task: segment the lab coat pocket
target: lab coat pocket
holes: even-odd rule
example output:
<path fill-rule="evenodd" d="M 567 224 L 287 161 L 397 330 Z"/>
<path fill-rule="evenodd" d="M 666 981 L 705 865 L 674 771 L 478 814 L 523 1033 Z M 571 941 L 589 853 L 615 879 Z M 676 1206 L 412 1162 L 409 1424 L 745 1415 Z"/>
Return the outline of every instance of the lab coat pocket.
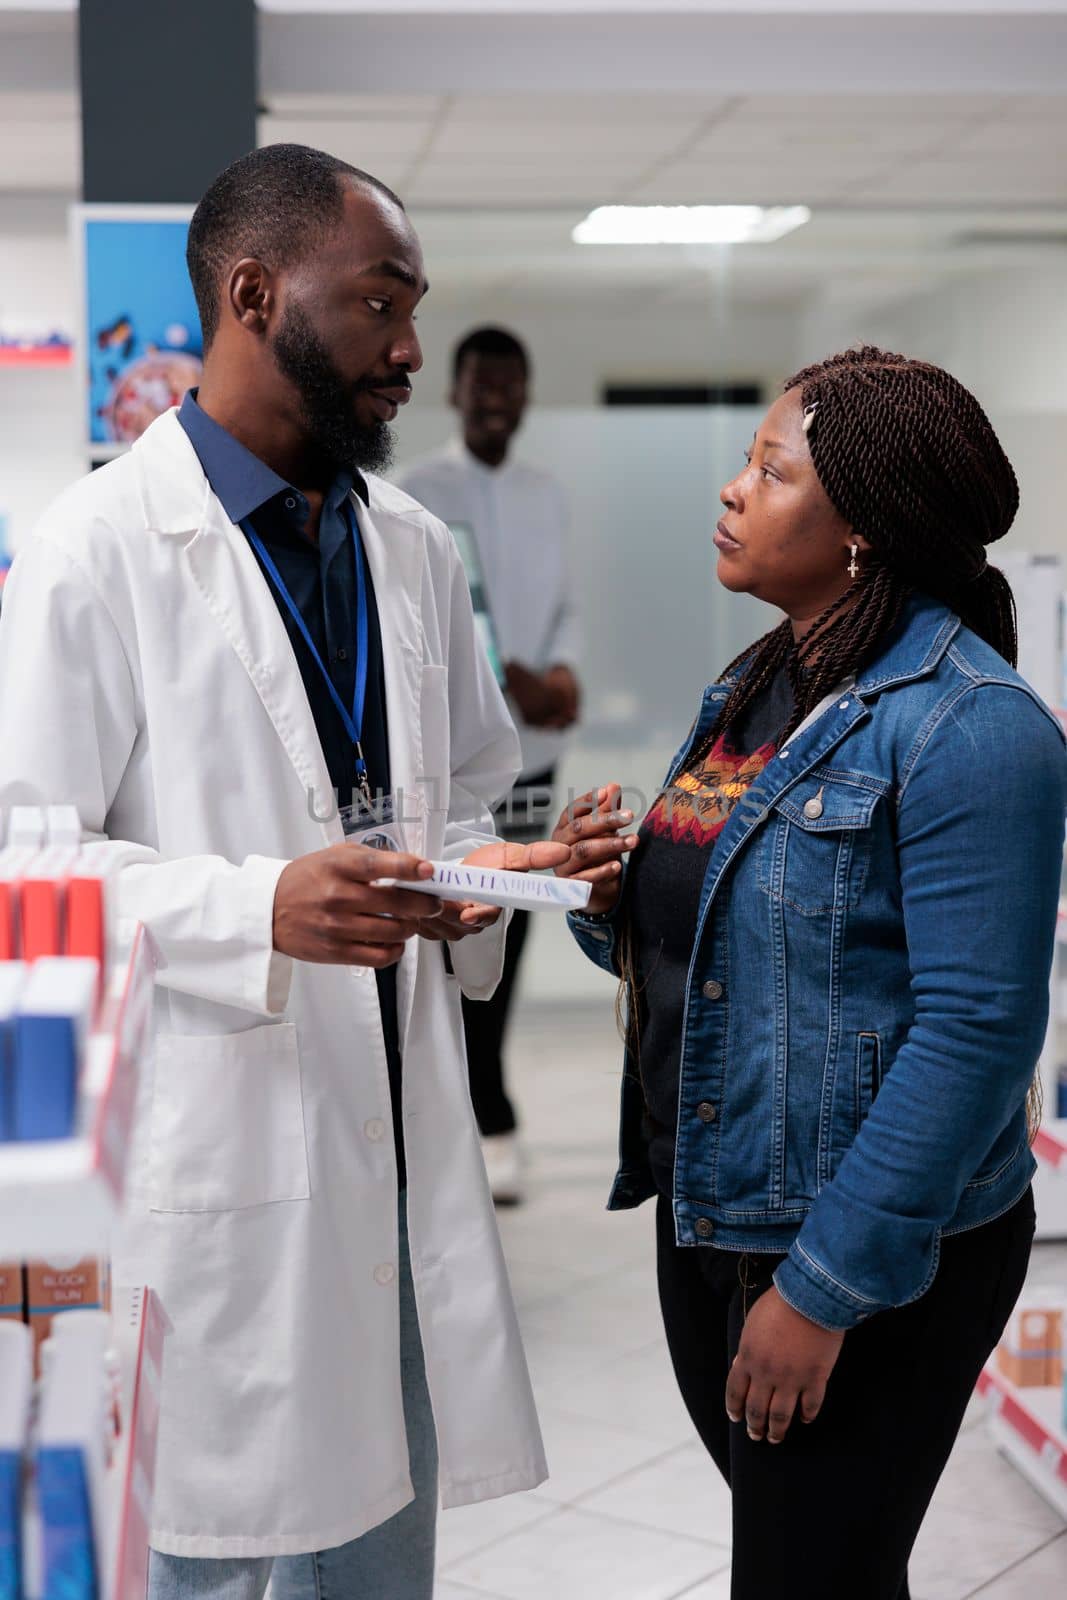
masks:
<path fill-rule="evenodd" d="M 222 1212 L 272 1203 L 308 1199 L 310 1190 L 296 1027 L 290 1023 L 276 1023 L 220 1036 L 162 1035 L 157 1042 L 151 1130 L 151 1210 L 163 1212 Z"/>

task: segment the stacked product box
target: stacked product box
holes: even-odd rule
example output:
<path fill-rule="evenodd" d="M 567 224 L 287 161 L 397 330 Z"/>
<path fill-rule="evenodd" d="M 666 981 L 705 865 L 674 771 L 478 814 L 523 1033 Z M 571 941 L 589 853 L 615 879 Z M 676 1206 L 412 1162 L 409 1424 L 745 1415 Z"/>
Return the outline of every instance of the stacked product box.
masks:
<path fill-rule="evenodd" d="M 28 1325 L 35 1356 L 58 1322 L 69 1313 L 86 1310 L 107 1311 L 110 1306 L 110 1273 L 108 1260 L 98 1257 L 59 1257 L 55 1259 L 0 1264 L 0 1323 L 8 1321 Z"/>
<path fill-rule="evenodd" d="M 998 1348 L 996 1360 L 999 1371 L 1018 1388 L 1059 1388 L 1064 1380 L 1064 1327 L 1067 1310 L 1063 1297 L 1053 1292 L 1032 1290 L 1025 1293 L 1013 1312 Z"/>
<path fill-rule="evenodd" d="M 84 1310 L 57 1324 L 42 1346 L 39 1376 L 34 1378 L 32 1330 L 21 1324 L 0 1325 L 0 1597 L 4 1600 L 41 1596 L 43 1600 L 102 1600 L 112 1498 L 108 1478 L 124 1428 L 117 1359 L 112 1348 L 111 1320 L 101 1311 Z"/>
<path fill-rule="evenodd" d="M 99 845 L 81 845 L 77 814 L 69 807 L 20 807 L 11 812 L 7 846 L 0 851 L 0 1142 L 67 1138 L 76 1131 L 78 1090 L 89 1034 L 104 992 L 111 944 L 108 857 Z"/>

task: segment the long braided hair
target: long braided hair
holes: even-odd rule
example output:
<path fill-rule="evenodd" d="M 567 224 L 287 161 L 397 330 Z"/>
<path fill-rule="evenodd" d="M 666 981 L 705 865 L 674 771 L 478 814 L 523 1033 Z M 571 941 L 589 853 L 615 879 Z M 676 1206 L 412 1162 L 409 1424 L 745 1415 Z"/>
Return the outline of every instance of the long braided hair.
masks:
<path fill-rule="evenodd" d="M 808 446 L 818 478 L 838 513 L 872 546 L 850 588 L 818 617 L 798 645 L 788 618 L 734 660 L 721 676 L 738 678 L 699 753 L 704 753 L 785 666 L 792 685 L 795 708 L 779 737 L 783 742 L 825 696 L 871 661 L 897 620 L 907 596 L 916 588 L 944 602 L 1013 666 L 1017 663 L 1016 617 L 1013 595 L 1004 575 L 986 561 L 985 546 L 1006 535 L 1017 513 L 1019 497 L 1016 476 L 981 406 L 958 381 L 936 366 L 865 345 L 804 368 L 785 383 L 785 393 L 798 388 L 806 416 Z"/>
<path fill-rule="evenodd" d="M 912 591 L 919 590 L 943 602 L 1014 667 L 1018 661 L 1014 597 L 1004 574 L 987 562 L 984 548 L 1007 534 L 1019 506 L 1016 476 L 980 403 L 959 382 L 937 366 L 865 345 L 804 368 L 786 382 L 784 392 L 800 390 L 810 454 L 819 480 L 838 513 L 871 547 L 849 589 L 822 612 L 798 644 L 789 617 L 745 650 L 720 675 L 735 682 L 710 730 L 689 759 L 697 763 L 784 667 L 793 689 L 793 710 L 777 741 L 781 745 L 819 702 L 876 657 Z M 623 973 L 618 1016 L 640 1061 L 636 1033 L 637 995 L 628 917 L 619 943 Z M 1036 1078 L 1026 1101 L 1031 1136 L 1041 1120 L 1040 1080 Z"/>

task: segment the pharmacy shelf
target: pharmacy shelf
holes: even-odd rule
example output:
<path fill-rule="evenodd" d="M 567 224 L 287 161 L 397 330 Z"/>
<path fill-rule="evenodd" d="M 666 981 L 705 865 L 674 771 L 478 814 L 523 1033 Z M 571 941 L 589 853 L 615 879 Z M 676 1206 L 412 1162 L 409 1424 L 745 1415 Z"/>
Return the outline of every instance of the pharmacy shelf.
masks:
<path fill-rule="evenodd" d="M 145 1600 L 160 1407 L 160 1390 L 165 1341 L 171 1327 L 157 1299 L 149 1289 L 115 1289 L 112 1302 L 113 1339 L 121 1373 L 120 1404 L 123 1431 L 106 1477 L 103 1549 L 97 1551 L 100 1600 Z M 35 1498 L 30 1495 L 25 1526 L 26 1556 L 23 1600 L 43 1600 L 42 1528 Z"/>
<path fill-rule="evenodd" d="M 90 1036 L 79 1098 L 77 1135 L 65 1140 L 16 1142 L 0 1145 L 0 1260 L 51 1259 L 54 1255 L 79 1257 L 107 1253 L 111 1231 L 123 1194 L 137 1098 L 140 1062 L 151 1014 L 155 965 L 147 935 L 138 928 L 127 964 L 106 996 L 96 1030 Z"/>
<path fill-rule="evenodd" d="M 1062 1390 L 1058 1388 L 1018 1388 L 994 1367 L 989 1365 L 979 1379 L 978 1392 L 987 1401 L 989 1430 L 998 1447 L 1056 1510 L 1067 1520 L 1067 1431 L 1064 1427 Z"/>

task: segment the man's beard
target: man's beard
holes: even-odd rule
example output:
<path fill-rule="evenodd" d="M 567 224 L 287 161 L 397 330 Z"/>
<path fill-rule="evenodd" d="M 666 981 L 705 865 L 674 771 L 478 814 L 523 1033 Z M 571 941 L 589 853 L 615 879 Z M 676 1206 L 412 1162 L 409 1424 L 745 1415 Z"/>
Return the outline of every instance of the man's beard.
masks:
<path fill-rule="evenodd" d="M 364 427 L 353 412 L 353 398 L 365 384 L 346 382 L 340 375 L 323 340 L 318 336 L 302 308 L 290 299 L 271 345 L 279 370 L 293 383 L 299 394 L 303 422 L 312 443 L 332 463 L 354 470 L 382 473 L 391 465 L 394 441 L 391 429 L 383 420 Z"/>

